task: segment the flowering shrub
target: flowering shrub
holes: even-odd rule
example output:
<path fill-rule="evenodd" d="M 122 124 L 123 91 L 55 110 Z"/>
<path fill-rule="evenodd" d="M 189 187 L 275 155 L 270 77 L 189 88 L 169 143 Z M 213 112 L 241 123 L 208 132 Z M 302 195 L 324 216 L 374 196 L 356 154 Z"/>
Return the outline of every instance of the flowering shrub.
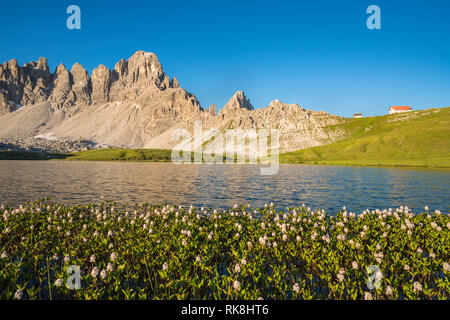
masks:
<path fill-rule="evenodd" d="M 40 200 L 15 208 L 0 206 L 0 299 L 342 299 L 449 299 L 450 285 L 450 216 L 437 211 L 414 214 L 405 206 L 397 209 L 366 211 L 357 215 L 344 209 L 336 215 L 327 215 L 323 210 L 313 211 L 305 206 L 278 211 L 271 204 L 259 210 L 236 206 L 227 211 L 199 208 L 184 208 L 165 205 L 155 206 L 144 204 L 129 210 L 115 208 L 114 203 L 108 201 L 80 206 L 67 206 Z M 81 289 L 71 290 L 66 285 L 69 275 L 66 270 L 72 265 L 80 267 Z M 377 266 L 380 271 L 373 275 L 368 272 L 369 266 Z M 378 285 L 368 286 L 370 279 L 378 281 Z"/>

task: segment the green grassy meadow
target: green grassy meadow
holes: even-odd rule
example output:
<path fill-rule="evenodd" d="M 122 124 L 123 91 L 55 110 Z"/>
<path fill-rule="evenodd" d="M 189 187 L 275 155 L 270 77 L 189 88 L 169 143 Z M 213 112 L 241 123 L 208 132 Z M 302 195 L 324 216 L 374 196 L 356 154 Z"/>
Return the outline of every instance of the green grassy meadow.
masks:
<path fill-rule="evenodd" d="M 124 149 L 115 148 L 111 149 L 100 149 L 84 151 L 70 154 L 67 154 L 65 160 L 90 161 L 142 161 L 163 162 L 167 162 L 171 161 L 171 150 L 157 149 Z"/>
<path fill-rule="evenodd" d="M 280 155 L 280 163 L 299 163 L 345 165 L 390 166 L 405 166 L 446 168 L 450 167 L 450 108 L 442 108 L 440 109 L 432 109 L 407 113 L 356 119 L 349 119 L 344 123 L 337 126 L 330 127 L 329 130 L 343 130 L 347 137 L 337 142 L 327 145 L 305 149 Z"/>

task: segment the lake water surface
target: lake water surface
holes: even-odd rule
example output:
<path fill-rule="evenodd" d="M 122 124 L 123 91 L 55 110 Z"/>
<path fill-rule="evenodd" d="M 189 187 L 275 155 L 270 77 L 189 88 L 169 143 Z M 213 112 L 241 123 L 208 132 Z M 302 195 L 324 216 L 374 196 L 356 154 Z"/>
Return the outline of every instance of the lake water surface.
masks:
<path fill-rule="evenodd" d="M 415 212 L 422 210 L 426 204 L 432 209 L 438 209 L 448 213 L 450 205 L 450 170 L 438 170 L 304 165 L 281 165 L 277 174 L 272 176 L 261 176 L 258 165 L 208 165 L 136 162 L 74 162 L 52 161 L 0 161 L 0 203 L 15 205 L 31 199 L 50 197 L 69 204 L 77 204 L 100 201 L 101 197 L 121 203 L 163 203 L 221 208 L 228 208 L 236 204 L 249 204 L 254 207 L 260 207 L 267 203 L 273 202 L 278 207 L 299 206 L 303 203 L 313 208 L 320 208 L 333 213 L 346 206 L 348 210 L 359 212 L 365 209 L 398 207 L 405 204 Z"/>

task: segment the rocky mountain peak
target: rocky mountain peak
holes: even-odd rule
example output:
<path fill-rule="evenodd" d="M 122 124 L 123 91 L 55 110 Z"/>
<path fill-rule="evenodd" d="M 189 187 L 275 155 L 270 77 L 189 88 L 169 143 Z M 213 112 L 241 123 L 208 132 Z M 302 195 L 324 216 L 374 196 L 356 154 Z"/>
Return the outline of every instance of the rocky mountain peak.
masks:
<path fill-rule="evenodd" d="M 208 113 L 212 116 L 216 116 L 216 106 L 215 104 L 211 104 L 207 110 Z"/>
<path fill-rule="evenodd" d="M 252 110 L 254 109 L 250 102 L 250 101 L 245 95 L 243 91 L 237 91 L 230 99 L 225 106 L 225 108 L 240 109 L 245 109 Z"/>
<path fill-rule="evenodd" d="M 178 81 L 176 77 L 173 77 L 171 81 L 170 82 L 170 88 L 175 88 L 173 89 L 180 88 L 179 82 Z"/>
<path fill-rule="evenodd" d="M 230 99 L 223 108 L 219 111 L 219 115 L 223 116 L 223 117 L 227 115 L 234 114 L 237 112 L 248 110 L 249 111 L 255 110 L 250 102 L 250 101 L 245 95 L 243 91 L 237 91 Z"/>
<path fill-rule="evenodd" d="M 193 95 L 181 88 L 178 81 L 174 76 L 171 80 L 164 72 L 162 66 L 154 53 L 142 51 L 137 51 L 128 60 L 122 59 L 117 62 L 113 70 L 101 65 L 94 69 L 91 76 L 79 63 L 75 63 L 70 71 L 61 63 L 52 75 L 49 70 L 47 59 L 41 57 L 37 62 L 30 62 L 21 67 L 15 58 L 0 65 L 0 114 L 14 111 L 17 106 L 25 106 L 48 101 L 55 109 L 68 108 L 77 105 L 103 104 L 110 102 L 125 102 L 136 103 L 142 106 L 159 104 L 159 111 L 155 114 L 171 112 L 179 115 L 184 114 L 196 114 L 202 110 L 198 101 Z"/>
<path fill-rule="evenodd" d="M 57 76 L 58 75 L 63 74 L 63 73 L 67 73 L 68 71 L 64 64 L 62 64 L 62 63 L 58 65 L 55 72 Z"/>

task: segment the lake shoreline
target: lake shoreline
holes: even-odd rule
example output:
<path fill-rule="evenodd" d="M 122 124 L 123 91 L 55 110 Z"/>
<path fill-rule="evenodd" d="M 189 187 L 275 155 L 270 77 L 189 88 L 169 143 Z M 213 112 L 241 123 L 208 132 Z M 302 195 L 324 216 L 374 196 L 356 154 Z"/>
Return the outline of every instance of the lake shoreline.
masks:
<path fill-rule="evenodd" d="M 91 150 L 78 153 L 61 154 L 53 153 L 43 153 L 24 151 L 0 151 L 0 161 L 5 160 L 50 161 L 75 161 L 98 162 L 164 162 L 169 163 L 173 161 L 168 156 L 171 150 L 141 149 L 100 149 L 98 150 Z M 340 161 L 286 161 L 280 160 L 279 164 L 306 165 L 333 166 L 364 167 L 399 168 L 443 170 L 450 170 L 450 166 L 444 165 L 413 165 L 405 163 L 393 164 L 389 164 L 382 161 L 373 163 L 358 163 L 360 162 L 351 163 Z M 84 156 L 84 152 L 95 151 L 105 152 L 103 151 L 118 150 L 125 152 L 132 150 L 143 151 L 141 150 L 161 152 L 164 154 L 163 155 L 159 154 L 150 159 L 141 158 L 125 158 L 106 156 L 94 157 Z M 253 164 L 267 164 L 263 161 L 259 161 Z M 241 163 L 245 165 L 250 163 Z"/>

